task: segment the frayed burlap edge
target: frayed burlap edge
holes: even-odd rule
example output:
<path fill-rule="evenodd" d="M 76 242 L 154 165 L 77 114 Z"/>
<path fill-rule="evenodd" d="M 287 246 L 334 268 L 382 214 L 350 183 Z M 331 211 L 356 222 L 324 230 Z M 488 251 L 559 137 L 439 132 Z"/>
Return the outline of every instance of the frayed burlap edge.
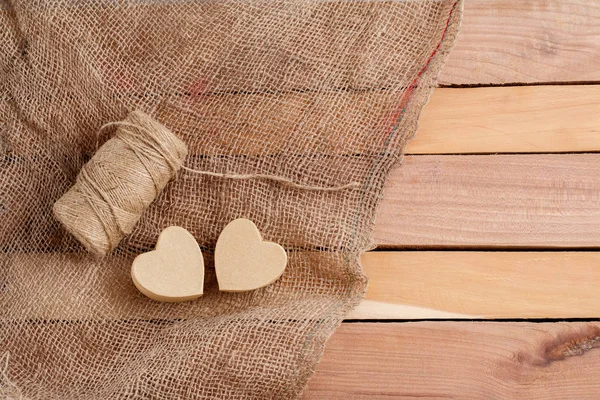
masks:
<path fill-rule="evenodd" d="M 442 69 L 453 47 L 460 29 L 464 8 L 464 0 L 457 0 L 453 5 L 447 19 L 447 24 L 440 41 L 430 56 L 427 63 L 420 72 L 415 81 L 409 89 L 408 97 L 400 113 L 395 126 L 381 151 L 385 155 L 393 142 L 398 141 L 400 145 L 400 158 L 391 158 L 383 166 L 383 178 L 386 182 L 392 168 L 402 166 L 405 150 L 409 141 L 413 139 L 417 132 L 420 115 L 424 107 L 428 104 Z M 298 396 L 302 396 L 308 386 L 309 380 L 316 371 L 318 365 L 321 360 L 325 350 L 325 344 L 316 350 L 314 363 L 298 364 L 305 367 L 299 373 L 299 387 Z M 364 298 L 366 294 L 368 283 L 368 276 L 365 281 L 364 289 L 353 296 L 349 293 L 350 302 L 341 305 L 339 310 L 332 310 L 333 314 L 339 313 L 346 315 L 357 307 Z M 377 246 L 373 241 L 373 229 L 375 222 L 376 212 L 383 197 L 383 190 L 371 215 L 370 228 L 368 234 L 371 245 L 364 251 L 373 250 Z M 414 124 L 402 127 L 403 117 L 408 114 L 416 114 L 418 118 L 414 118 Z M 330 339 L 333 334 L 342 323 L 343 319 L 335 322 L 335 327 L 328 333 L 325 343 Z M 363 272 L 362 265 L 358 256 L 355 260 L 349 261 L 357 263 L 362 274 Z M 307 357 L 305 350 L 303 357 Z"/>

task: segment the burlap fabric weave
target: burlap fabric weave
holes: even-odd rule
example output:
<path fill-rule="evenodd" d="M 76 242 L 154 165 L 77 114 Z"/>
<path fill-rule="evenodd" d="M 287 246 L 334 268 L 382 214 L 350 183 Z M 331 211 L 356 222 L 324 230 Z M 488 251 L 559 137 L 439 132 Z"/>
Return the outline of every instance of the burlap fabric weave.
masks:
<path fill-rule="evenodd" d="M 15 399 L 237 399 L 292 398 L 300 396 L 322 353 L 328 337 L 363 296 L 368 282 L 359 265 L 359 253 L 373 247 L 370 232 L 387 173 L 401 158 L 404 146 L 415 131 L 418 117 L 457 32 L 462 2 L 453 0 L 341 1 L 309 0 L 263 1 L 105 0 L 1 0 L 0 15 L 0 397 Z M 73 183 L 80 168 L 113 132 L 97 133 L 100 125 L 122 119 L 133 109 L 143 110 L 171 129 L 190 146 L 186 167 L 234 175 L 258 173 L 281 176 L 306 185 L 333 186 L 359 181 L 361 188 L 334 192 L 302 191 L 260 179 L 235 181 L 180 172 L 144 214 L 134 230 L 107 258 L 95 259 L 52 218 L 52 205 Z M 208 263 L 204 297 L 192 302 L 169 304 L 151 301 L 136 290 L 129 276 L 131 261 L 138 254 L 152 249 L 161 230 L 171 224 L 187 228 L 197 239 Z M 246 293 L 219 293 L 211 263 L 216 239 L 225 225 L 237 217 L 251 218 L 267 239 L 284 245 L 290 257 L 286 272 L 274 285 Z"/>

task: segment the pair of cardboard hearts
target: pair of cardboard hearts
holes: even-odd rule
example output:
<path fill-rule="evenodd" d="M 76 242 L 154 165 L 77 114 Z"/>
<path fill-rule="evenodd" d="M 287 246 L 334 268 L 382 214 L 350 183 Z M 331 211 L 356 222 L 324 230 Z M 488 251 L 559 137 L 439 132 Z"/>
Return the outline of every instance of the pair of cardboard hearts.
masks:
<path fill-rule="evenodd" d="M 138 256 L 133 262 L 131 271 L 132 279 L 135 285 L 143 294 L 152 299 L 167 302 L 181 302 L 195 299 L 202 296 L 204 283 L 204 260 L 200 249 L 193 235 L 182 227 L 172 226 L 162 231 L 159 236 L 155 250 Z M 218 238 L 215 251 L 215 268 L 220 291 L 237 292 L 254 290 L 269 285 L 280 277 L 287 265 L 287 256 L 285 250 L 276 243 L 262 241 L 259 230 L 253 222 L 247 219 L 236 219 L 227 225 Z"/>

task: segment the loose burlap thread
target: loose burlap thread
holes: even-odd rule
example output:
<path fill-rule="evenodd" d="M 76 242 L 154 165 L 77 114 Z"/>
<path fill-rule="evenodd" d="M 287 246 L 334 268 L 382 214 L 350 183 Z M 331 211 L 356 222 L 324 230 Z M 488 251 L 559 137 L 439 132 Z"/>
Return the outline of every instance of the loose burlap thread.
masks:
<path fill-rule="evenodd" d="M 4 2 L 0 8 L 0 215 L 0 354 L 10 355 L 1 371 L 0 395 L 32 399 L 286 399 L 299 397 L 316 367 L 328 337 L 363 296 L 367 282 L 359 263 L 359 253 L 374 246 L 371 230 L 387 173 L 401 160 L 403 149 L 416 130 L 417 118 L 428 97 L 457 32 L 462 2 L 441 0 L 332 2 L 314 0 L 210 2 L 186 1 L 71 2 L 46 0 Z M 108 256 L 97 260 L 52 217 L 52 205 L 75 184 L 78 172 L 115 130 L 98 130 L 109 121 L 120 121 L 139 108 L 176 134 L 188 146 L 187 168 L 223 175 L 271 175 L 311 187 L 337 187 L 358 181 L 352 190 L 328 191 L 302 190 L 261 179 L 229 179 L 180 171 L 147 207 L 135 225 Z M 164 304 L 148 300 L 133 287 L 129 273 L 132 259 L 138 254 L 152 249 L 161 230 L 170 225 L 184 226 L 197 238 L 206 260 L 205 294 L 195 302 Z M 266 240 L 280 242 L 289 254 L 289 264 L 280 280 L 266 288 L 246 293 L 220 293 L 214 276 L 212 250 L 223 227 L 238 216 L 254 220 Z"/>

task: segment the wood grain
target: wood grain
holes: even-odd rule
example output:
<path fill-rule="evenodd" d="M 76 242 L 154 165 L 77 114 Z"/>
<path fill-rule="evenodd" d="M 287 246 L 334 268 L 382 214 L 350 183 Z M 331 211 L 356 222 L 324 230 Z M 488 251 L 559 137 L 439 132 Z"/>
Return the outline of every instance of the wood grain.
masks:
<path fill-rule="evenodd" d="M 596 400 L 600 391 L 600 382 L 597 378 L 600 359 L 600 323 L 445 323 L 425 322 L 427 323 L 343 324 L 329 341 L 324 356 L 308 386 L 303 399 L 449 399 L 474 400 L 533 399 L 540 400 L 561 399 Z"/>
<path fill-rule="evenodd" d="M 363 270 L 369 278 L 369 284 L 365 300 L 346 319 L 404 319 L 463 318 L 596 318 L 600 312 L 600 252 L 415 252 L 369 252 L 362 255 Z"/>
<path fill-rule="evenodd" d="M 394 170 L 387 181 L 384 197 L 379 209 L 374 230 L 375 242 L 384 247 L 414 247 L 425 246 L 446 247 L 527 248 L 600 247 L 600 154 L 566 154 L 544 155 L 407 156 L 403 167 Z"/>
<path fill-rule="evenodd" d="M 545 152 L 575 152 L 600 150 L 600 85 L 561 85 L 550 86 L 493 87 L 461 89 L 439 88 L 435 90 L 430 102 L 424 109 L 417 134 L 414 140 L 409 143 L 406 152 L 410 154 L 470 153 Z"/>
<path fill-rule="evenodd" d="M 600 22 L 600 3 L 593 1 L 569 0 L 470 0 L 465 2 L 464 18 L 455 46 L 440 77 L 440 84 L 491 84 L 549 82 L 579 82 L 600 80 Z"/>

